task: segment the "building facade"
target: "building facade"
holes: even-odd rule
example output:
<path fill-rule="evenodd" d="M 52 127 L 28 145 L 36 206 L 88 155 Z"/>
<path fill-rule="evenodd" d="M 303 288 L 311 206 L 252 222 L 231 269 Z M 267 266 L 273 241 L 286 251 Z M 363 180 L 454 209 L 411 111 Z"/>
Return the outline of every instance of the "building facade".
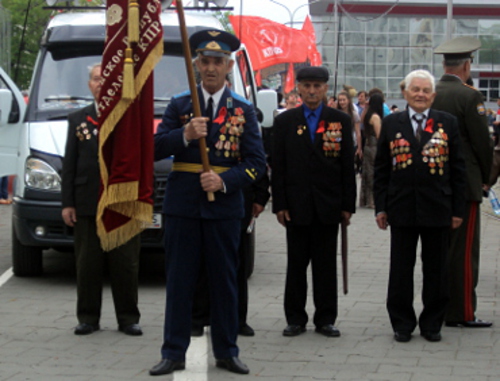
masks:
<path fill-rule="evenodd" d="M 399 84 L 406 74 L 415 69 L 427 69 L 438 78 L 442 75 L 442 56 L 433 54 L 433 49 L 446 40 L 447 26 L 447 0 L 396 0 L 392 1 L 380 0 L 310 0 L 310 13 L 315 26 L 319 49 L 322 53 L 324 65 L 330 68 L 336 87 L 332 92 L 339 92 L 344 84 L 351 85 L 358 90 L 377 87 L 383 90 L 388 98 L 401 98 Z M 474 85 L 482 91 L 488 101 L 496 100 L 499 96 L 500 66 L 500 0 L 453 0 L 453 19 L 451 25 L 452 37 L 466 35 L 481 39 L 482 47 L 475 55 L 472 70 Z"/>

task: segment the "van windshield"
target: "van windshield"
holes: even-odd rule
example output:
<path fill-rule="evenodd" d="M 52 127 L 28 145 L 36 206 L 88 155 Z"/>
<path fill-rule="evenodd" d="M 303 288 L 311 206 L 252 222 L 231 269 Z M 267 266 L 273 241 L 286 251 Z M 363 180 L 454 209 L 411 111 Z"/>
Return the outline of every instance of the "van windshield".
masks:
<path fill-rule="evenodd" d="M 32 100 L 36 103 L 29 105 L 36 108 L 30 113 L 37 121 L 48 120 L 66 119 L 68 113 L 80 108 L 84 107 L 93 101 L 88 85 L 90 67 L 101 61 L 101 56 L 88 56 L 69 58 L 55 61 L 50 53 L 44 55 L 44 61 L 39 76 L 38 86 L 33 88 L 34 94 L 31 94 Z M 188 85 L 183 56 L 164 55 L 162 59 L 155 69 L 154 79 L 155 114 L 161 116 L 171 97 L 188 89 Z"/>

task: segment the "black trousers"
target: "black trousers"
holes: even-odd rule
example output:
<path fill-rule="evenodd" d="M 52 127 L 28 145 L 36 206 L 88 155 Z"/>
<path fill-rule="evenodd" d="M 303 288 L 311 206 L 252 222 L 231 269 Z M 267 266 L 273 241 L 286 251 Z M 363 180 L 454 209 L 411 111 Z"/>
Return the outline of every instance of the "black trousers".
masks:
<path fill-rule="evenodd" d="M 450 302 L 448 305 L 445 317 L 446 321 L 450 322 L 471 321 L 475 319 L 475 314 L 477 303 L 476 289 L 479 278 L 480 246 L 480 205 L 478 202 L 466 201 L 466 214 L 460 227 L 452 231 L 450 239 Z"/>
<path fill-rule="evenodd" d="M 337 317 L 337 306 L 338 302 L 337 287 L 336 261 L 338 224 L 324 225 L 316 219 L 312 224 L 304 226 L 287 225 L 287 268 L 284 305 L 286 319 L 288 324 L 305 326 L 308 321 L 308 315 L 306 311 L 307 289 L 307 268 L 310 262 L 312 268 L 313 296 L 315 311 L 313 321 L 316 326 L 320 327 L 326 324 L 334 324 Z"/>
<path fill-rule="evenodd" d="M 97 232 L 95 216 L 78 216 L 78 221 L 75 225 L 74 231 L 77 278 L 77 316 L 79 323 L 98 324 L 101 316 L 102 293 L 105 262 L 107 262 L 116 317 L 118 324 L 122 326 L 138 323 L 140 318 L 140 313 L 138 307 L 138 280 L 140 245 L 140 235 L 136 236 L 125 244 L 109 252 L 102 252 Z"/>
<path fill-rule="evenodd" d="M 449 299 L 448 272 L 448 251 L 450 227 L 391 227 L 391 250 L 390 271 L 387 302 L 387 308 L 394 331 L 405 331 L 412 332 L 418 323 L 413 305 L 414 293 L 414 271 L 418 239 L 421 240 L 422 254 L 423 288 L 422 292 L 423 310 L 420 315 L 418 322 L 421 331 L 427 331 L 436 332 L 440 331 Z"/>

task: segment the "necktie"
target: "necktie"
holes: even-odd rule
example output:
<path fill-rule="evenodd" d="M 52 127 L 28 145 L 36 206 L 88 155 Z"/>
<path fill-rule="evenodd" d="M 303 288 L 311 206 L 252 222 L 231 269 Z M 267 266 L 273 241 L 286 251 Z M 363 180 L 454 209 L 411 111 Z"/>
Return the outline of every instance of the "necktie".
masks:
<path fill-rule="evenodd" d="M 307 120 L 307 121 L 310 133 L 311 140 L 313 143 L 315 139 L 315 135 L 316 127 L 314 124 L 315 115 L 312 112 L 308 115 Z"/>
<path fill-rule="evenodd" d="M 420 142 L 423 129 L 422 126 L 423 122 L 425 118 L 425 115 L 421 114 L 414 114 L 412 118 L 414 119 L 417 124 L 417 129 L 415 135 L 416 139 Z"/>
<path fill-rule="evenodd" d="M 207 130 L 209 131 L 212 125 L 213 113 L 213 99 L 211 96 L 208 100 L 208 104 L 206 109 L 205 112 L 205 116 L 209 118 L 209 119 L 207 122 Z"/>

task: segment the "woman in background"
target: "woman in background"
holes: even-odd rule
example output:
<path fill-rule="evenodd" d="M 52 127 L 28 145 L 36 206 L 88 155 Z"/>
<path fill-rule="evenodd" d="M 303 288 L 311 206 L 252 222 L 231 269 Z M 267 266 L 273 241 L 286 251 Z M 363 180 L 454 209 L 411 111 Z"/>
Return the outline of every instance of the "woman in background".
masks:
<path fill-rule="evenodd" d="M 383 107 L 384 99 L 381 94 L 376 93 L 371 96 L 368 103 L 368 107 L 364 116 L 363 122 L 366 139 L 363 155 L 363 163 L 361 180 L 360 205 L 362 207 L 374 208 L 373 190 L 374 163 L 376 154 L 377 140 L 380 134 L 381 126 L 384 113 Z"/>
<path fill-rule="evenodd" d="M 337 109 L 338 109 L 346 113 L 351 117 L 352 123 L 353 136 L 354 150 L 354 155 L 359 157 L 361 159 L 363 155 L 362 150 L 361 137 L 361 133 L 360 126 L 361 120 L 356 108 L 353 103 L 351 98 L 347 92 L 342 91 L 338 94 L 337 99 L 338 104 Z"/>

